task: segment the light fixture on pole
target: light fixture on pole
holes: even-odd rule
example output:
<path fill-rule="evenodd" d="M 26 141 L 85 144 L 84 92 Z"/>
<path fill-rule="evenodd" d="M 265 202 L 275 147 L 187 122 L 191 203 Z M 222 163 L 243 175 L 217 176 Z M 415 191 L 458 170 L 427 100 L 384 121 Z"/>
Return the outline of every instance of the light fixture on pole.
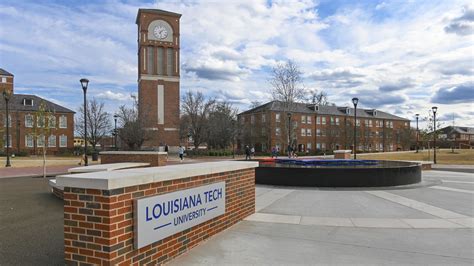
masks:
<path fill-rule="evenodd" d="M 114 147 L 116 151 L 117 149 L 117 120 L 119 116 L 116 114 L 112 117 L 114 117 L 114 121 L 115 125 L 114 130 Z"/>
<path fill-rule="evenodd" d="M 88 166 L 87 147 L 87 107 L 86 96 L 89 80 L 85 78 L 81 78 L 80 81 L 83 91 L 84 101 L 83 109 L 84 113 L 84 166 Z"/>
<path fill-rule="evenodd" d="M 6 135 L 6 163 L 5 167 L 11 167 L 10 158 L 10 142 L 9 133 L 10 135 L 9 128 L 11 123 L 9 115 L 9 101 L 11 96 L 10 93 L 5 90 L 3 91 L 3 95 L 6 105 L 6 117 L 5 121 Z"/>
<path fill-rule="evenodd" d="M 419 114 L 417 114 L 415 115 L 416 119 L 416 153 L 420 152 L 419 151 L 419 129 L 418 124 L 419 118 Z"/>
<path fill-rule="evenodd" d="M 433 115 L 433 142 L 434 154 L 433 161 L 435 165 L 437 163 L 436 154 L 436 137 L 437 139 L 436 132 L 436 119 L 437 107 L 435 106 L 432 107 Z"/>
<path fill-rule="evenodd" d="M 357 134 L 356 135 L 357 117 L 357 106 L 359 99 L 355 97 L 355 98 L 352 99 L 352 102 L 354 106 L 354 141 L 353 147 L 354 159 L 357 159 L 357 142 L 356 138 Z"/>

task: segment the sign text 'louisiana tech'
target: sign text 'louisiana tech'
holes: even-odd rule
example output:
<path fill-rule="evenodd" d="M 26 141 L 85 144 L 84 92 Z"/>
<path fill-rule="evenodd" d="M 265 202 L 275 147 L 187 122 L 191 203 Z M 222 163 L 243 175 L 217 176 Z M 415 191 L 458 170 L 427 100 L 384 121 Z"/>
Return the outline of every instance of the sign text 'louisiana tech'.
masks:
<path fill-rule="evenodd" d="M 140 248 L 155 242 L 216 217 L 225 213 L 225 181 L 212 184 L 165 194 L 136 200 L 134 205 L 135 209 L 135 248 Z"/>

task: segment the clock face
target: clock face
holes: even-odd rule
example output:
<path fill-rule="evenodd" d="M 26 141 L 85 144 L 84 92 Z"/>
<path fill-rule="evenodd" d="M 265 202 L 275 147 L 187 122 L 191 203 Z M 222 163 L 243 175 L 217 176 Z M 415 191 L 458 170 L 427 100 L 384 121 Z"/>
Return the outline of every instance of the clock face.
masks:
<path fill-rule="evenodd" d="M 156 26 L 153 31 L 154 36 L 159 39 L 165 39 L 168 35 L 168 33 L 166 29 L 162 26 Z"/>

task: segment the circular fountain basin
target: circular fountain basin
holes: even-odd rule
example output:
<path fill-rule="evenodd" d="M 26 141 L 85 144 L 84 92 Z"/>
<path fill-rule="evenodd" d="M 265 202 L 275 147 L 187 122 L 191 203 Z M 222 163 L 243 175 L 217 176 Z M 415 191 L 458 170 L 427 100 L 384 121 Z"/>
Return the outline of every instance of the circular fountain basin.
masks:
<path fill-rule="evenodd" d="M 381 187 L 407 185 L 421 182 L 421 164 L 413 162 L 392 161 L 370 160 L 329 160 L 307 159 L 265 159 L 259 161 L 259 166 L 256 170 L 256 184 L 291 186 L 337 187 Z"/>

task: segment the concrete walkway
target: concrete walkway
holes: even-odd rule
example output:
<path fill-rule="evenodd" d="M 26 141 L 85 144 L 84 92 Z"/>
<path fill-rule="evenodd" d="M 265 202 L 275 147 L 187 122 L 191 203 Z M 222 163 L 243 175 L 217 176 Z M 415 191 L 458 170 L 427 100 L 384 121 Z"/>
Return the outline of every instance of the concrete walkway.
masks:
<path fill-rule="evenodd" d="M 438 171 L 428 171 L 423 173 L 427 184 L 436 184 L 432 186 L 417 186 L 386 190 L 297 188 L 262 186 L 257 186 L 256 213 L 237 225 L 220 234 L 173 261 L 171 265 L 227 265 L 231 264 L 272 265 L 344 264 L 443 265 L 474 265 L 474 175 L 465 173 Z"/>
<path fill-rule="evenodd" d="M 4 168 L 0 168 L 0 178 L 24 177 L 43 177 L 43 167 L 30 167 L 8 168 L 2 167 Z M 61 165 L 59 166 L 47 166 L 47 176 L 55 176 L 60 174 L 64 174 L 68 173 L 68 169 L 73 167 L 77 167 L 77 165 Z"/>

